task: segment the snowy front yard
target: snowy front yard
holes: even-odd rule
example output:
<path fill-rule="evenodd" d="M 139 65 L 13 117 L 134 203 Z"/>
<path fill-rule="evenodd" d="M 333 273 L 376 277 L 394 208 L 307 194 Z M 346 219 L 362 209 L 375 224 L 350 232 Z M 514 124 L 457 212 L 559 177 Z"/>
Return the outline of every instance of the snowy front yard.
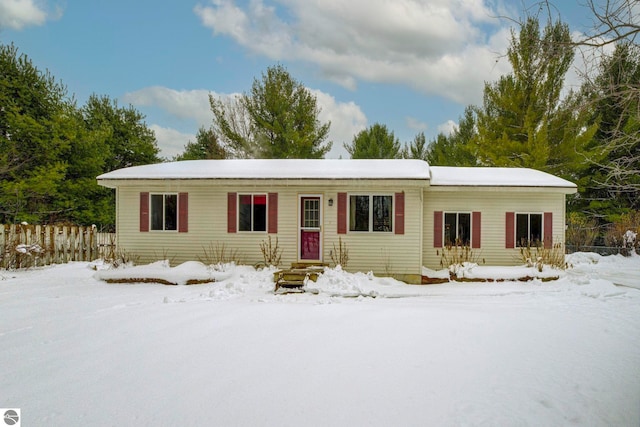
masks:
<path fill-rule="evenodd" d="M 96 278 L 86 262 L 18 272 L 0 271 L 0 408 L 21 408 L 23 426 L 199 425 L 282 426 L 640 426 L 640 257 L 601 257 L 591 254 L 573 254 L 568 261 L 574 266 L 556 282 L 456 283 L 415 287 L 367 275 L 328 270 L 315 285 L 320 294 L 273 295 L 272 272 L 229 266 L 214 272 L 220 281 L 206 285 L 108 284 Z"/>

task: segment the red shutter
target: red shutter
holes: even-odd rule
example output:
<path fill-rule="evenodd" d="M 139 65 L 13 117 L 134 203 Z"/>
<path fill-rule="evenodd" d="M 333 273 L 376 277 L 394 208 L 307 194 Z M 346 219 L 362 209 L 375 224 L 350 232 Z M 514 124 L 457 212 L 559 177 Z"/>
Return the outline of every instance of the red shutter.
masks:
<path fill-rule="evenodd" d="M 268 233 L 278 233 L 278 193 L 268 193 Z"/>
<path fill-rule="evenodd" d="M 515 212 L 506 212 L 506 218 L 505 235 L 506 233 L 505 246 L 507 248 L 515 248 Z"/>
<path fill-rule="evenodd" d="M 337 213 L 337 234 L 346 234 L 347 230 L 347 193 L 338 193 L 337 202 L 338 206 Z"/>
<path fill-rule="evenodd" d="M 178 232 L 188 232 L 188 193 L 178 193 Z"/>
<path fill-rule="evenodd" d="M 228 216 L 227 220 L 228 224 L 227 231 L 229 233 L 236 233 L 236 228 L 237 220 L 236 222 L 237 214 L 237 193 L 228 193 Z"/>
<path fill-rule="evenodd" d="M 472 231 L 471 248 L 481 248 L 481 212 L 472 212 Z"/>
<path fill-rule="evenodd" d="M 405 192 L 395 193 L 395 224 L 394 228 L 395 230 L 395 234 L 404 234 L 405 224 Z"/>
<path fill-rule="evenodd" d="M 139 231 L 141 232 L 149 232 L 149 192 L 140 192 L 140 204 Z"/>
<path fill-rule="evenodd" d="M 552 248 L 553 244 L 553 216 L 552 212 L 544 212 L 544 231 L 543 236 L 544 248 L 548 249 Z"/>
<path fill-rule="evenodd" d="M 434 242 L 434 248 L 441 248 L 443 244 L 443 211 L 434 211 L 434 237 L 433 235 Z"/>

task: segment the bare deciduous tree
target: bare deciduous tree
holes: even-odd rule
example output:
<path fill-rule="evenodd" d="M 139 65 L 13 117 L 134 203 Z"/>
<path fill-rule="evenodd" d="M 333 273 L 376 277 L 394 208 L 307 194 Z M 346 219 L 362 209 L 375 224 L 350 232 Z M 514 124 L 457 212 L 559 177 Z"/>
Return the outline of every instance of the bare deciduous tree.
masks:
<path fill-rule="evenodd" d="M 257 143 L 252 127 L 251 118 L 240 96 L 224 98 L 217 98 L 209 94 L 210 107 L 214 115 L 213 124 L 213 129 L 231 158 L 253 158 L 260 157 L 259 145 Z"/>
<path fill-rule="evenodd" d="M 625 207 L 640 209 L 640 48 L 637 41 L 640 30 L 640 0 L 608 0 L 601 2 L 594 0 L 586 0 L 586 6 L 591 11 L 594 21 L 593 28 L 573 42 L 580 51 L 587 66 L 584 75 L 584 88 L 587 94 L 585 108 L 591 109 L 600 122 L 596 139 L 609 154 L 605 161 L 595 163 L 594 182 L 601 192 L 600 197 L 615 197 Z"/>
<path fill-rule="evenodd" d="M 604 2 L 593 0 L 586 0 L 586 5 L 592 13 L 595 20 L 593 31 L 577 41 L 578 45 L 597 47 L 602 47 L 607 45 L 624 41 L 634 43 L 640 31 L 640 2 L 637 0 L 607 0 Z"/>

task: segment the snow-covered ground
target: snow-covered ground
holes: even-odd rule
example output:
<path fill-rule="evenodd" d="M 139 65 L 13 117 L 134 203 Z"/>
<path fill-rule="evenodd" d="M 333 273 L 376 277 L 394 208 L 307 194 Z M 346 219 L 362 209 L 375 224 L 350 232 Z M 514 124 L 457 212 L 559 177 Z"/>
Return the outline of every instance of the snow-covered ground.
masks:
<path fill-rule="evenodd" d="M 350 274 L 337 269 L 327 270 L 312 287 L 319 293 L 273 295 L 272 271 L 227 265 L 212 269 L 193 263 L 172 269 L 161 263 L 128 271 L 143 278 L 163 276 L 178 281 L 211 275 L 219 281 L 205 285 L 109 284 L 95 277 L 118 273 L 92 270 L 86 262 L 23 271 L 0 271 L 0 408 L 21 408 L 22 426 L 235 426 L 636 426 L 640 425 L 640 257 L 609 257 L 580 253 L 567 257 L 572 268 L 552 282 L 453 283 L 417 287 L 362 273 Z"/>

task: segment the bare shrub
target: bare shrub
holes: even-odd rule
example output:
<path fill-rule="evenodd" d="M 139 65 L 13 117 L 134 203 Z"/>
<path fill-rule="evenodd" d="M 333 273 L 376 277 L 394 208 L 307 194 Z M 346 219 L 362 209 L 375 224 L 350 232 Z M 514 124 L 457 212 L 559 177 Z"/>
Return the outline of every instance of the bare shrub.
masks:
<path fill-rule="evenodd" d="M 565 254 L 565 250 L 562 243 L 556 243 L 550 248 L 546 248 L 538 246 L 526 246 L 520 248 L 520 260 L 529 267 L 535 267 L 540 272 L 542 272 L 544 266 L 547 265 L 555 268 L 562 269 L 566 269 Z"/>
<path fill-rule="evenodd" d="M 204 264 L 209 265 L 224 264 L 229 263 L 242 264 L 241 256 L 238 249 L 232 249 L 227 246 L 225 242 L 217 242 L 214 244 L 210 243 L 208 247 L 203 247 L 203 254 L 198 256 L 198 260 Z"/>
<path fill-rule="evenodd" d="M 130 264 L 135 265 L 139 263 L 140 256 L 128 251 L 120 249 L 110 251 L 110 256 L 106 258 L 105 257 L 105 261 L 113 267 L 117 268 L 121 266 Z"/>
<path fill-rule="evenodd" d="M 158 252 L 154 252 L 153 258 L 157 259 L 158 260 L 167 260 L 169 263 L 169 265 L 174 265 L 175 260 L 176 256 L 175 253 L 171 253 L 168 249 L 164 248 L 161 252 L 157 253 Z"/>
<path fill-rule="evenodd" d="M 103 256 L 103 259 L 107 260 L 116 258 L 116 233 L 108 233 L 108 243 L 102 243 L 99 247 L 99 252 L 102 252 Z"/>
<path fill-rule="evenodd" d="M 570 212 L 567 217 L 566 244 L 574 246 L 577 250 L 581 250 L 586 247 L 592 246 L 599 235 L 598 224 L 596 220 L 588 218 L 586 215 L 576 212 Z"/>
<path fill-rule="evenodd" d="M 439 250 L 436 254 L 440 256 L 440 263 L 441 267 L 450 269 L 454 266 L 461 265 L 466 262 L 479 264 L 480 262 L 485 263 L 484 259 L 480 260 L 480 255 L 475 253 L 469 245 L 448 245 L 443 248 L 441 254 Z"/>
<path fill-rule="evenodd" d="M 608 227 L 604 237 L 606 246 L 622 249 L 621 253 L 625 255 L 629 255 L 633 249 L 638 249 L 640 245 L 640 241 L 636 238 L 630 239 L 630 236 L 637 235 L 640 231 L 640 211 L 635 211 L 623 215 L 616 221 Z"/>
<path fill-rule="evenodd" d="M 268 240 L 264 241 L 264 239 L 260 244 L 260 249 L 262 253 L 264 261 L 265 266 L 271 266 L 278 267 L 281 262 L 282 250 L 279 246 L 278 238 L 276 237 L 274 242 L 272 242 L 271 236 L 268 236 Z"/>
<path fill-rule="evenodd" d="M 385 275 L 390 276 L 393 269 L 393 264 L 391 259 L 391 255 L 388 249 L 381 249 L 381 252 L 382 264 L 384 267 Z"/>
<path fill-rule="evenodd" d="M 349 251 L 346 244 L 342 240 L 339 236 L 338 246 L 333 242 L 333 247 L 330 251 L 330 257 L 335 266 L 339 265 L 345 269 L 349 260 Z"/>

